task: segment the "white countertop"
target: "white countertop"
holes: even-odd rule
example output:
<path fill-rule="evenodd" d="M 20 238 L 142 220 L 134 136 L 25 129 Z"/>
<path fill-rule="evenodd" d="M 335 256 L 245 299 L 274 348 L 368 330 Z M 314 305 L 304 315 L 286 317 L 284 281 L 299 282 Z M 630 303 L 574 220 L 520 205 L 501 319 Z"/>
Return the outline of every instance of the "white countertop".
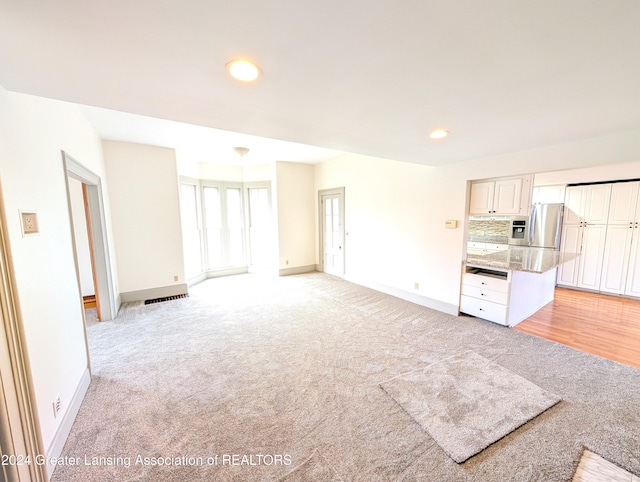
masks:
<path fill-rule="evenodd" d="M 467 253 L 466 264 L 475 266 L 488 267 L 507 270 L 524 271 L 538 273 L 543 273 L 577 257 L 577 253 L 561 253 L 560 251 L 544 248 L 521 247 L 517 246 L 510 246 L 506 250 L 494 252 L 482 255 L 470 253 Z"/>

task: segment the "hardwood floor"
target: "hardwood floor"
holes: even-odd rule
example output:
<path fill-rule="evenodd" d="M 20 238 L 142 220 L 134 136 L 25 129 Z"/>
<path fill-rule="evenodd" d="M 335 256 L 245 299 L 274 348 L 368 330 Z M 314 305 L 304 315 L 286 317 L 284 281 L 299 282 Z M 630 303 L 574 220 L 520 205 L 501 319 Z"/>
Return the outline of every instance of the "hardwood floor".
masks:
<path fill-rule="evenodd" d="M 548 304 L 535 314 L 514 327 L 514 329 L 550 340 L 593 354 L 635 367 L 640 369 L 640 301 L 598 294 L 560 288 L 556 288 L 554 301 Z"/>

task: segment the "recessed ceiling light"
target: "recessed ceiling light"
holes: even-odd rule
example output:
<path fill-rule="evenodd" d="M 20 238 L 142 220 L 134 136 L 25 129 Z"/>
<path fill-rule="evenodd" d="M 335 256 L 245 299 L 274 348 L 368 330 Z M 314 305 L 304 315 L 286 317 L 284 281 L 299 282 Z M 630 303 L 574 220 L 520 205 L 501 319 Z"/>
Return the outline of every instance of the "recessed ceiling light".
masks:
<path fill-rule="evenodd" d="M 235 79 L 244 82 L 250 82 L 256 80 L 260 76 L 261 72 L 260 68 L 253 62 L 245 60 L 234 60 L 226 63 L 226 68 L 230 75 Z"/>
<path fill-rule="evenodd" d="M 444 138 L 448 136 L 449 132 L 443 129 L 436 129 L 431 132 L 429 136 L 432 139 L 440 139 Z"/>

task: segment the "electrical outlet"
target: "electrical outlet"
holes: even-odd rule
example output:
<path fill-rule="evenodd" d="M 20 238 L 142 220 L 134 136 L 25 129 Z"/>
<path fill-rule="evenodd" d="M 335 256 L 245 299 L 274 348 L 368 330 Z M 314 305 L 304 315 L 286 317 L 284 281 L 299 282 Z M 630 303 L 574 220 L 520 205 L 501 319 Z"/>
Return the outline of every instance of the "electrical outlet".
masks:
<path fill-rule="evenodd" d="M 38 234 L 39 234 L 37 213 L 34 211 L 20 211 L 22 231 L 24 236 Z"/>
<path fill-rule="evenodd" d="M 53 401 L 53 408 L 54 418 L 57 418 L 57 416 L 61 409 L 61 403 L 60 394 L 56 394 Z"/>
<path fill-rule="evenodd" d="M 285 263 L 287 266 L 289 264 L 289 260 L 286 260 Z"/>
<path fill-rule="evenodd" d="M 420 283 L 416 282 L 414 284 L 414 289 L 417 290 L 419 289 L 419 284 Z"/>
<path fill-rule="evenodd" d="M 174 281 L 178 281 L 179 280 L 179 276 L 178 275 L 174 275 L 174 278 L 173 276 Z"/>

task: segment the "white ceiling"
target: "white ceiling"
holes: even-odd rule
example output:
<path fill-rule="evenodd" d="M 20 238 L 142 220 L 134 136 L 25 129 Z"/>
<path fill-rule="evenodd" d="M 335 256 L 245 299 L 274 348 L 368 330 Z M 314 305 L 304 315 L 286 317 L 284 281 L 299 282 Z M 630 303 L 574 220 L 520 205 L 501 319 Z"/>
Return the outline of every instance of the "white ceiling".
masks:
<path fill-rule="evenodd" d="M 326 148 L 319 151 L 301 145 L 298 155 L 286 150 L 287 144 L 271 143 L 269 154 L 279 160 L 319 160 L 341 151 L 430 165 L 437 165 L 594 137 L 640 126 L 640 3 L 636 0 L 321 0 L 311 1 L 289 0 L 93 0 L 0 0 L 0 85 L 10 90 L 136 114 L 120 119 L 118 113 L 85 109 L 103 137 L 147 143 L 190 135 L 171 131 L 177 124 L 146 123 L 142 115 L 219 129 L 205 133 L 207 145 L 229 148 L 240 142 L 258 141 L 253 137 L 225 138 L 223 130 Z M 227 77 L 224 63 L 239 57 L 254 59 L 263 69 L 263 77 L 255 84 L 240 84 Z M 449 139 L 430 141 L 427 133 L 438 126 L 452 131 Z"/>

